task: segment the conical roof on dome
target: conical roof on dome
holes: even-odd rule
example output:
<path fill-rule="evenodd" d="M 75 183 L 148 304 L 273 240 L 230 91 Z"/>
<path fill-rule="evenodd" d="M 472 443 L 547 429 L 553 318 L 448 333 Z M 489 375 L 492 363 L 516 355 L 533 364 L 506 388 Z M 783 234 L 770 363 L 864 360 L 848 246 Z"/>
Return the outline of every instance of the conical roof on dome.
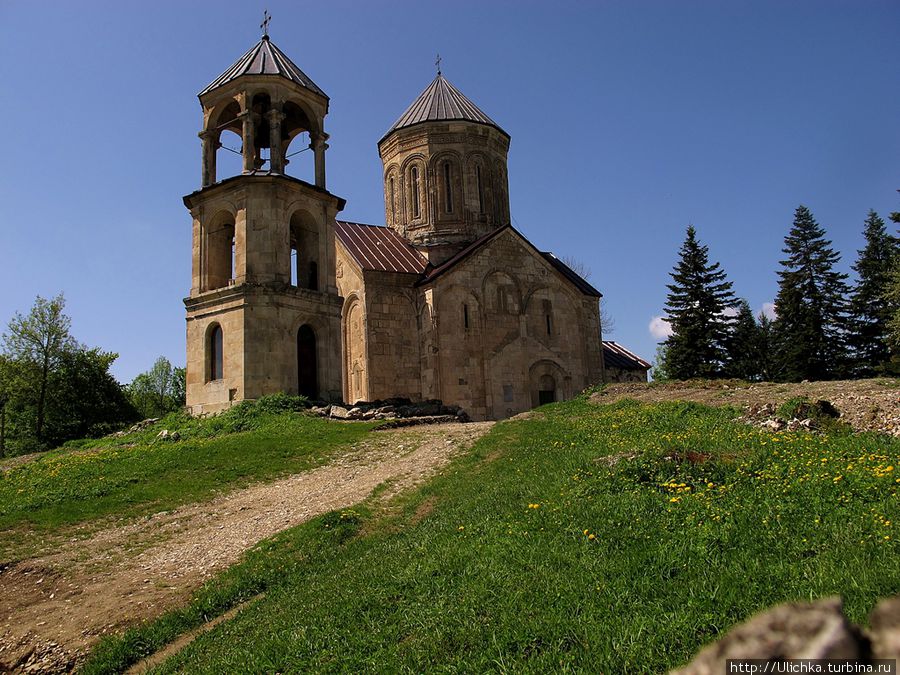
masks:
<path fill-rule="evenodd" d="M 439 73 L 432 82 L 407 109 L 385 134 L 382 140 L 396 130 L 402 128 L 425 122 L 458 120 L 479 123 L 491 126 L 508 136 L 504 130 Z"/>
<path fill-rule="evenodd" d="M 206 87 L 198 94 L 201 96 L 244 75 L 255 75 L 278 76 L 283 77 L 324 97 L 328 98 L 324 92 L 265 35 L 260 41 L 239 59 L 228 69 Z"/>

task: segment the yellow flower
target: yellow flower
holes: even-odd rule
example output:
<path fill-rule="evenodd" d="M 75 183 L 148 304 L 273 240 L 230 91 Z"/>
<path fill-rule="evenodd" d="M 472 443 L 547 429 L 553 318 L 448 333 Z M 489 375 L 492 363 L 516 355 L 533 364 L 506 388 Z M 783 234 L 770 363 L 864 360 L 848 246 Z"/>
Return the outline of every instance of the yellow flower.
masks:
<path fill-rule="evenodd" d="M 584 535 L 588 535 L 589 534 L 589 530 L 585 529 L 583 532 Z"/>
<path fill-rule="evenodd" d="M 589 540 L 595 540 L 596 536 L 592 533 L 593 534 L 589 534 L 588 537 Z"/>
<path fill-rule="evenodd" d="M 676 503 L 680 501 L 680 497 L 674 497 L 669 500 L 669 501 L 673 503 Z"/>
<path fill-rule="evenodd" d="M 461 525 L 458 527 L 458 531 L 463 531 L 465 529 L 463 525 Z"/>

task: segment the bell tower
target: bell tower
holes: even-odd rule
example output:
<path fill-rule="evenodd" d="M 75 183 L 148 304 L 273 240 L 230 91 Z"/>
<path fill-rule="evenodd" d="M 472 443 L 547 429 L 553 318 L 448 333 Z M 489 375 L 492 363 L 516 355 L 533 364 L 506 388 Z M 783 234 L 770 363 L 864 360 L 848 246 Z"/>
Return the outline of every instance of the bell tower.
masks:
<path fill-rule="evenodd" d="M 193 218 L 191 291 L 184 301 L 187 311 L 187 405 L 194 414 L 218 411 L 235 402 L 281 391 L 334 401 L 341 397 L 340 328 L 341 299 L 337 292 L 333 221 L 346 202 L 326 190 L 325 157 L 328 136 L 323 128 L 330 101 L 323 91 L 268 38 L 267 30 L 260 41 L 198 95 L 202 109 L 202 168 L 200 189 L 183 198 Z M 313 163 L 311 183 L 288 174 L 289 157 L 310 150 L 297 159 Z M 230 150 L 240 155 L 239 174 L 225 177 L 218 175 L 217 159 Z M 225 138 L 240 142 L 240 150 L 229 149 Z"/>
<path fill-rule="evenodd" d="M 510 222 L 507 171 L 507 158 L 510 136 L 446 79 L 438 69 L 437 76 L 377 143 L 383 165 L 386 223 L 407 239 L 434 265 L 439 265 L 471 242 Z"/>

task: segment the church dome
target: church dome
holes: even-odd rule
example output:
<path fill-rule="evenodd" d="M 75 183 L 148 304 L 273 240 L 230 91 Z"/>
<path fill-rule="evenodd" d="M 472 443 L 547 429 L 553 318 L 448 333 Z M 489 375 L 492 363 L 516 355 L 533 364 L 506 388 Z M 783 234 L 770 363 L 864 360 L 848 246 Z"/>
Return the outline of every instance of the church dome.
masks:
<path fill-rule="evenodd" d="M 384 137 L 399 129 L 427 122 L 454 121 L 472 122 L 491 126 L 508 136 L 503 129 L 438 72 L 434 80 L 416 99 L 386 133 Z"/>
<path fill-rule="evenodd" d="M 506 160 L 511 137 L 439 72 L 434 80 L 415 100 L 377 144 L 384 169 L 385 216 L 388 226 L 407 239 L 434 265 L 440 264 L 477 239 L 510 222 Z"/>

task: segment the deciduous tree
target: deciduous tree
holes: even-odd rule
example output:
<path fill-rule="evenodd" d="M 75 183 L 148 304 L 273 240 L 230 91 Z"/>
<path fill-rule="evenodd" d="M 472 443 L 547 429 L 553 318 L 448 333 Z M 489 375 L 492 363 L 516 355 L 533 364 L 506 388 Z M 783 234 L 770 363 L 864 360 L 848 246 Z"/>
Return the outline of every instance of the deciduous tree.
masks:
<path fill-rule="evenodd" d="M 37 394 L 35 428 L 35 437 L 40 444 L 43 440 L 47 386 L 51 372 L 57 367 L 63 354 L 66 350 L 74 347 L 75 343 L 69 333 L 71 321 L 64 313 L 65 302 L 63 294 L 48 300 L 39 295 L 27 316 L 17 312 L 9 324 L 8 331 L 3 336 L 4 352 L 10 359 L 32 365 L 37 368 Z"/>
<path fill-rule="evenodd" d="M 150 370 L 137 376 L 128 387 L 128 392 L 130 399 L 141 415 L 147 418 L 160 416 L 177 409 L 184 404 L 184 368 L 173 368 L 172 364 L 165 357 L 160 356 L 154 363 Z"/>

